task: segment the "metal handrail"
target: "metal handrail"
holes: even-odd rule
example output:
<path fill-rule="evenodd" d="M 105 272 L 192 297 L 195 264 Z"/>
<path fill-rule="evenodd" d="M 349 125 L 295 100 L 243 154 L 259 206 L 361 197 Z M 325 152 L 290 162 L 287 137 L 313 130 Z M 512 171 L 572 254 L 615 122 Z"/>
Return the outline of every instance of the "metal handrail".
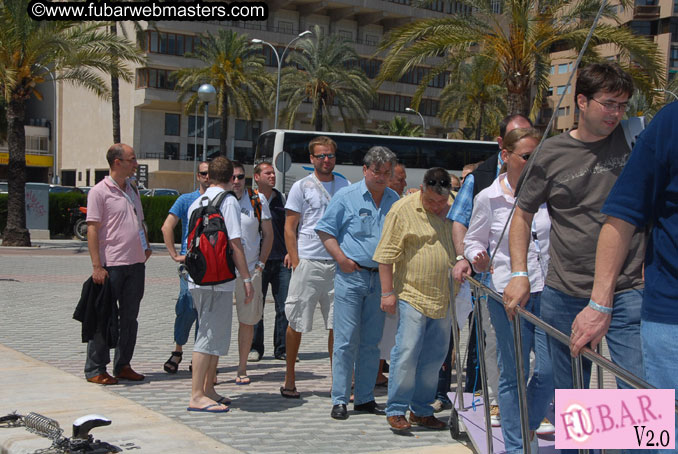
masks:
<path fill-rule="evenodd" d="M 545 334 L 568 346 L 571 342 L 568 336 L 521 307 L 517 307 L 516 312 L 519 316 L 513 318 L 514 341 L 520 410 L 521 424 L 524 452 L 530 453 L 528 434 L 529 434 L 524 371 L 522 354 L 522 340 L 520 322 L 520 317 L 543 330 Z M 651 384 L 627 371 L 588 347 L 583 347 L 580 354 L 572 359 L 573 380 L 576 388 L 583 388 L 582 357 L 587 358 L 598 367 L 598 387 L 602 388 L 601 368 L 610 372 L 616 377 L 633 387 L 639 389 L 656 389 Z M 498 303 L 504 305 L 502 295 L 472 277 L 467 277 L 468 283 L 477 289 L 476 296 L 478 303 L 474 305 L 473 310 L 477 328 L 482 333 L 482 318 L 480 300 L 478 293 L 494 300 Z M 480 374 L 483 385 L 483 397 L 486 428 L 491 428 L 484 357 L 484 342 L 478 341 L 478 347 Z M 459 408 L 464 408 L 461 381 L 461 369 L 459 349 L 459 335 L 455 325 L 453 332 L 457 357 L 456 365 L 458 385 L 457 390 L 457 398 L 459 402 Z M 488 452 L 493 453 L 493 443 L 491 430 L 486 430 Z M 458 324 L 455 303 L 451 300 L 454 325 Z M 678 413 L 678 399 L 675 406 L 676 413 Z M 579 450 L 584 453 L 589 450 Z"/>

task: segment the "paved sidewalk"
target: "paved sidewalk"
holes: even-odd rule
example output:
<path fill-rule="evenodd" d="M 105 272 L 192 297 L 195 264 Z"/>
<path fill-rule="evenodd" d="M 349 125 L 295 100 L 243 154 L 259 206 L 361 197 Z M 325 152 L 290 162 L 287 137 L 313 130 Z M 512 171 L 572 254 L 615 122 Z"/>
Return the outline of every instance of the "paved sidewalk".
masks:
<path fill-rule="evenodd" d="M 93 430 L 94 437 L 112 443 L 132 443 L 144 452 L 178 452 L 319 453 L 423 452 L 468 453 L 473 452 L 451 438 L 449 431 L 414 430 L 408 437 L 392 433 L 383 417 L 352 413 L 347 421 L 335 421 L 329 417 L 331 406 L 329 391 L 331 383 L 326 334 L 319 314 L 314 323 L 314 330 L 303 338 L 297 366 L 297 385 L 303 397 L 298 400 L 283 399 L 278 392 L 284 377 L 284 362 L 272 358 L 273 303 L 268 301 L 265 309 L 266 351 L 262 362 L 250 363 L 248 372 L 253 382 L 248 386 L 236 386 L 234 382 L 237 360 L 237 321 L 234 325 L 230 354 L 221 359 L 218 391 L 234 400 L 228 414 L 193 414 L 186 411 L 190 389 L 189 365 L 191 344 L 186 346 L 187 354 L 177 375 L 168 375 L 161 369 L 173 346 L 172 335 L 175 303 L 178 290 L 176 266 L 165 253 L 163 245 L 154 245 L 155 254 L 147 264 L 145 293 L 139 317 L 139 336 L 132 366 L 148 378 L 143 382 L 104 387 L 87 383 L 83 376 L 85 345 L 80 342 L 80 324 L 71 318 L 82 284 L 92 271 L 85 243 L 70 241 L 37 242 L 38 248 L 0 248 L 0 307 L 3 319 L 0 343 L 9 348 L 0 348 L 0 416 L 15 410 L 20 414 L 36 412 L 59 421 L 68 437 L 73 419 L 88 413 L 101 413 L 113 419 L 113 425 Z M 0 430 L 0 452 L 28 452 L 49 446 L 49 442 L 20 428 Z M 386 402 L 385 389 L 378 387 L 377 402 Z M 38 443 L 21 449 L 17 438 Z M 445 421 L 450 416 L 447 411 L 437 415 Z"/>

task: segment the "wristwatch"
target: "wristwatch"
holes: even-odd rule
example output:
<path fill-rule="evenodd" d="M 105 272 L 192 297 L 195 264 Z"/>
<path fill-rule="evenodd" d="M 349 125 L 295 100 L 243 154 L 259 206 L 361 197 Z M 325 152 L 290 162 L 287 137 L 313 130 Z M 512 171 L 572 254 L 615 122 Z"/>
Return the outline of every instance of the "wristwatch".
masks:
<path fill-rule="evenodd" d="M 457 255 L 455 258 L 455 259 L 457 262 L 462 260 L 466 260 L 467 259 L 463 256 L 465 255 Z"/>

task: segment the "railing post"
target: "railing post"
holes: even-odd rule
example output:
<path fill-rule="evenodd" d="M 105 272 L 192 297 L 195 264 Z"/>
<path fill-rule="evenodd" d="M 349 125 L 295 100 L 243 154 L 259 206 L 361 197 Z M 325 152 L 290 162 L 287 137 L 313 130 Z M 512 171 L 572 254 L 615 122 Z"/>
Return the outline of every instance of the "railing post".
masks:
<path fill-rule="evenodd" d="M 452 322 L 453 324 L 452 329 L 452 333 L 454 341 L 455 357 L 455 366 L 457 382 L 456 394 L 458 403 L 458 407 L 460 410 L 464 410 L 463 387 L 463 375 L 461 363 L 460 340 L 460 334 L 458 328 L 459 326 L 456 309 L 456 295 L 452 295 L 450 303 L 451 304 Z M 450 288 L 453 289 L 454 285 L 453 278 L 450 277 Z"/>
<path fill-rule="evenodd" d="M 529 426 L 526 391 L 526 383 L 524 369 L 524 363 L 522 355 L 522 346 L 521 323 L 520 317 L 517 313 L 513 318 L 512 322 L 513 326 L 513 333 L 516 373 L 517 375 L 517 385 L 519 401 L 520 419 L 523 444 L 523 453 L 531 454 L 529 431 Z"/>
<path fill-rule="evenodd" d="M 484 291 L 480 291 L 481 295 L 476 295 L 476 303 L 474 307 L 474 314 L 476 318 L 476 328 L 478 355 L 478 362 L 480 367 L 481 381 L 483 388 L 483 396 L 486 430 L 487 445 L 489 454 L 493 452 L 493 446 L 492 427 L 491 423 L 489 398 L 488 394 L 485 363 L 485 356 L 481 306 L 483 298 L 487 299 L 488 297 Z"/>

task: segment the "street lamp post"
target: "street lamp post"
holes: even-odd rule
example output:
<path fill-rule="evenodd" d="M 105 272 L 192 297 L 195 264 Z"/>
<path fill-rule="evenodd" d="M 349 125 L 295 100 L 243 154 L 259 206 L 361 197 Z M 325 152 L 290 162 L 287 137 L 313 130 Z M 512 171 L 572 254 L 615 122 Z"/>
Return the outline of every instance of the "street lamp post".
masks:
<path fill-rule="evenodd" d="M 196 102 L 196 111 L 194 121 L 194 155 L 193 178 L 193 182 L 194 186 L 193 190 L 195 191 L 197 187 L 197 156 L 198 128 L 198 124 L 199 104 L 200 103 Z"/>
<path fill-rule="evenodd" d="M 663 92 L 671 94 L 677 101 L 678 99 L 678 95 L 675 93 L 669 90 L 661 88 L 656 88 L 658 89 L 654 89 L 654 91 L 659 92 Z"/>
<path fill-rule="evenodd" d="M 216 91 L 214 87 L 210 84 L 204 84 L 199 87 L 198 92 L 198 96 L 200 100 L 204 102 L 205 106 L 204 111 L 204 132 L 203 130 L 204 137 L 203 146 L 202 161 L 206 161 L 207 151 L 207 142 L 208 136 L 207 132 L 208 128 L 208 111 L 209 103 L 214 101 L 216 98 Z M 197 117 L 196 119 L 196 126 L 197 124 Z"/>
<path fill-rule="evenodd" d="M 47 71 L 52 79 L 53 83 L 54 91 L 54 114 L 53 123 L 52 127 L 54 132 L 53 146 L 54 146 L 53 169 L 52 184 L 59 184 L 58 167 L 58 160 L 57 162 L 58 153 L 57 149 L 58 143 L 58 130 L 57 123 L 58 103 L 57 82 L 54 73 L 48 68 L 40 64 L 36 65 L 40 67 Z"/>
<path fill-rule="evenodd" d="M 421 114 L 421 113 L 411 108 L 407 107 L 405 110 L 406 112 L 411 113 L 416 113 L 420 118 L 422 122 L 422 126 L 423 132 L 422 136 L 425 136 L 426 134 L 426 127 L 424 118 Z"/>
<path fill-rule="evenodd" d="M 280 90 L 281 70 L 285 55 L 290 46 L 296 41 L 301 38 L 312 33 L 307 30 L 298 35 L 287 44 L 281 55 L 279 55 L 276 48 L 270 43 L 257 38 L 250 40 L 254 44 L 264 44 L 269 46 L 273 51 L 276 57 L 277 61 L 277 75 L 276 96 L 276 100 L 274 118 L 274 129 L 278 129 L 278 113 Z"/>

